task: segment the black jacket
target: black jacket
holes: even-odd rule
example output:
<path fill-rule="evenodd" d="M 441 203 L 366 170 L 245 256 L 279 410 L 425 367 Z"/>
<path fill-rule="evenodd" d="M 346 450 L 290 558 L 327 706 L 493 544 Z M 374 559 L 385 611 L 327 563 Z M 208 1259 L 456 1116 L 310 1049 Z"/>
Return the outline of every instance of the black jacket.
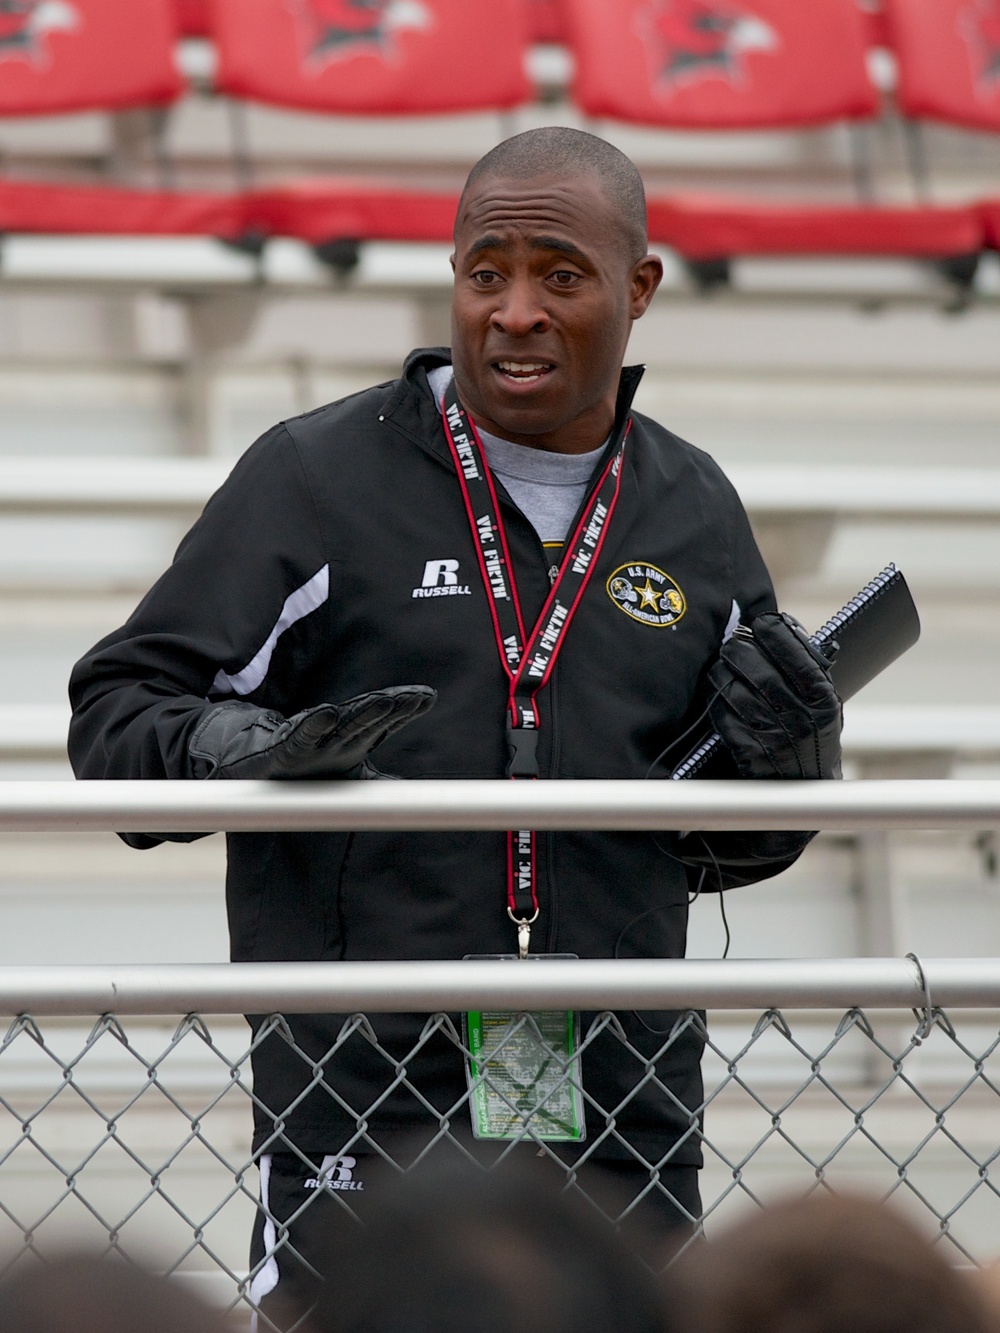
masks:
<path fill-rule="evenodd" d="M 123 628 L 98 644 L 73 671 L 70 754 L 80 778 L 175 778 L 183 775 L 187 741 L 212 699 L 239 697 L 285 714 L 387 685 L 425 683 L 439 691 L 437 707 L 399 732 L 376 753 L 379 768 L 406 778 L 500 778 L 506 770 L 505 688 L 466 515 L 425 371 L 449 358 L 444 351 L 411 354 L 401 378 L 277 426 L 248 450 L 182 543 L 172 564 Z M 640 778 L 704 707 L 704 679 L 737 603 L 744 621 L 774 607 L 772 588 L 738 497 L 713 460 L 647 418 L 633 413 L 620 499 L 596 569 L 541 702 L 540 771 L 544 778 Z M 515 934 L 506 913 L 503 834 L 230 834 L 227 896 L 233 960 L 440 959 L 511 951 Z M 550 833 L 540 839 L 540 918 L 532 934 L 535 948 L 587 957 L 680 957 L 684 953 L 689 890 L 707 864 L 706 889 L 750 883 L 789 866 L 808 838 L 802 835 L 762 834 L 659 839 L 674 855 L 665 854 L 648 834 Z M 584 1057 L 585 1085 L 600 1107 L 615 1108 L 645 1076 L 641 1055 L 657 1051 L 669 1016 L 618 1016 L 636 1055 L 606 1033 Z M 640 1150 L 658 1157 L 690 1122 L 648 1078 L 617 1119 L 619 1132 Z M 548 593 L 551 558 L 518 508 L 500 494 L 524 615 L 532 623 Z M 363 1111 L 389 1082 L 392 1070 L 357 1037 L 328 1061 L 327 1078 L 352 1107 Z M 288 1117 L 288 1134 L 307 1152 L 330 1153 L 355 1124 L 323 1091 L 310 1093 Z M 255 1054 L 255 1090 L 264 1105 L 281 1112 L 305 1085 L 309 1071 L 279 1038 L 269 1038 Z M 440 1036 L 408 1063 L 409 1078 L 439 1108 L 455 1103 L 465 1086 L 461 1061 Z M 657 1067 L 683 1105 L 700 1104 L 699 1039 L 685 1032 Z M 642 620 L 629 600 L 630 565 L 665 574 L 674 592 L 671 615 Z M 397 1090 L 370 1121 L 375 1138 L 432 1124 L 412 1094 Z M 324 1056 L 341 1024 L 337 1016 L 289 1017 L 291 1033 L 313 1060 Z M 425 1018 L 398 1014 L 373 1021 L 383 1044 L 399 1057 L 416 1043 Z M 623 370 L 618 415 L 627 413 L 642 370 Z M 690 1135 L 677 1149 L 677 1161 L 700 1160 Z M 273 1128 L 258 1114 L 258 1146 Z"/>

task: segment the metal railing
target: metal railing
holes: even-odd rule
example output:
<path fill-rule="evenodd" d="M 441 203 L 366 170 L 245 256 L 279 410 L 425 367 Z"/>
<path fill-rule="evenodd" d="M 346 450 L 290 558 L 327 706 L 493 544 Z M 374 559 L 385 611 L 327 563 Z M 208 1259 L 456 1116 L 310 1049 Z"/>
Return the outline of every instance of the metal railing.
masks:
<path fill-rule="evenodd" d="M 778 1193 L 858 1187 L 896 1200 L 936 1226 L 938 1238 L 972 1263 L 994 1259 L 1000 1230 L 1000 1190 L 993 1176 L 1000 1153 L 1000 961 L 910 959 L 787 961 L 436 963 L 279 964 L 194 967 L 4 969 L 0 974 L 0 1010 L 21 1010 L 0 1040 L 0 1250 L 12 1264 L 26 1248 L 45 1255 L 71 1239 L 147 1260 L 198 1282 L 226 1307 L 256 1306 L 265 1258 L 248 1262 L 248 1240 L 257 1208 L 258 1162 L 276 1151 L 299 1158 L 320 1183 L 289 1211 L 266 1210 L 283 1265 L 298 1253 L 295 1225 L 310 1208 L 354 1219 L 366 1197 L 324 1191 L 324 1162 L 401 1171 L 441 1153 L 471 1153 L 469 1119 L 478 1086 L 492 1086 L 490 1066 L 445 1105 L 420 1083 L 421 1054 L 431 1044 L 461 1067 L 472 1055 L 456 1011 L 498 1006 L 519 1014 L 510 1031 L 527 1030 L 583 1107 L 587 1133 L 573 1161 L 564 1160 L 536 1127 L 533 1107 L 510 1106 L 517 1142 L 501 1144 L 502 1158 L 525 1147 L 565 1174 L 565 1187 L 608 1205 L 586 1174 L 611 1147 L 639 1168 L 635 1195 L 618 1200 L 608 1217 L 624 1227 L 644 1199 L 670 1197 L 670 1167 L 681 1143 L 702 1153 L 702 1211 L 691 1223 L 708 1231 Z M 704 1094 L 658 1148 L 632 1144 L 624 1126 L 630 1095 L 610 1106 L 587 1085 L 590 1059 L 607 1060 L 609 1045 L 632 1075 L 636 1097 L 658 1082 L 676 1047 L 703 1041 Z M 252 1150 L 251 1114 L 260 1110 L 249 1061 L 265 1042 L 301 1067 L 302 1096 L 329 1095 L 337 1123 L 321 1162 L 296 1147 L 280 1107 Z M 529 1012 L 562 1005 L 586 1011 L 574 1060 L 550 1046 Z M 391 1092 L 417 1106 L 419 1150 L 384 1137 L 377 1127 L 380 1107 Z M 277 1009 L 339 1012 L 324 1052 L 303 1049 Z M 402 1051 L 381 1037 L 376 1012 L 394 1006 L 426 1012 L 415 1046 Z M 334 1070 L 361 1047 L 376 1084 L 363 1099 L 345 1103 Z M 253 1032 L 226 1016 L 243 1010 L 264 1015 Z M 693 1006 L 714 1006 L 709 1020 Z"/>
<path fill-rule="evenodd" d="M 588 1135 L 575 1162 L 563 1162 L 536 1130 L 533 1110 L 515 1107 L 519 1140 L 564 1170 L 567 1190 L 588 1190 L 583 1167 L 611 1144 L 640 1168 L 642 1198 L 663 1197 L 678 1139 L 654 1152 L 631 1145 L 620 1128 L 631 1097 L 649 1085 L 672 1097 L 668 1069 L 674 1049 L 704 1042 L 705 1093 L 697 1107 L 682 1107 L 680 1140 L 704 1155 L 700 1230 L 780 1191 L 850 1186 L 895 1196 L 935 1223 L 939 1237 L 975 1263 L 995 1258 L 1000 1234 L 1000 1133 L 1000 959 L 899 958 L 736 960 L 580 960 L 292 963 L 0 969 L 0 1013 L 14 1016 L 0 1044 L 0 1253 L 44 1248 L 72 1234 L 129 1253 L 155 1253 L 165 1269 L 209 1279 L 226 1304 L 255 1303 L 246 1242 L 257 1207 L 257 1163 L 266 1152 L 302 1154 L 286 1131 L 285 1106 L 273 1113 L 273 1129 L 251 1149 L 251 1110 L 260 1107 L 250 1068 L 251 1055 L 265 1042 L 285 1047 L 284 1062 L 301 1068 L 302 1093 L 330 1096 L 343 1123 L 323 1156 L 398 1163 L 374 1127 L 388 1088 L 420 1108 L 426 1141 L 416 1160 L 442 1147 L 467 1154 L 472 1100 L 491 1077 L 487 1065 L 443 1108 L 420 1087 L 418 1070 L 429 1045 L 461 1071 L 472 1056 L 458 1013 L 491 1009 L 514 1014 L 583 1105 Z M 1000 824 L 1000 782 L 717 783 L 561 782 L 518 784 L 495 782 L 331 783 L 0 783 L 0 829 L 7 831 L 361 829 L 977 828 Z M 635 1089 L 617 1105 L 605 1105 L 588 1084 L 588 1061 L 606 1061 L 609 1045 L 635 1074 Z M 562 1009 L 583 1011 L 579 1048 L 569 1063 L 527 1015 Z M 346 1103 L 330 1070 L 360 1049 L 385 1086 Z M 283 1014 L 333 1014 L 327 1050 L 305 1050 Z M 402 1050 L 381 1038 L 381 1013 L 426 1014 L 413 1049 Z M 273 1214 L 277 1248 L 294 1254 L 294 1235 Z M 332 1206 L 333 1193 L 315 1187 L 301 1209 Z M 356 1196 L 337 1194 L 336 1206 L 353 1213 Z M 264 1015 L 251 1034 L 235 1016 Z M 638 1195 L 613 1220 L 624 1222 L 641 1201 Z"/>
<path fill-rule="evenodd" d="M 174 781 L 0 782 L 0 831 L 63 832 L 95 831 L 196 832 L 379 830 L 403 831 L 532 829 L 539 830 L 804 830 L 977 829 L 1000 825 L 1000 780 L 926 780 L 831 782 L 667 782 L 565 780 L 525 783 L 496 780 L 425 780 L 409 782 L 178 782 Z"/>
<path fill-rule="evenodd" d="M 557 960 L 533 959 L 523 965 L 514 960 L 256 963 L 122 966 L 45 966 L 0 968 L 0 1014 L 85 1015 L 241 1014 L 247 1012 L 327 1013 L 416 1011 L 602 1009 L 895 1009 L 1000 1009 L 1000 959 L 918 959 L 913 955 L 903 959 L 865 958 L 742 960 Z"/>

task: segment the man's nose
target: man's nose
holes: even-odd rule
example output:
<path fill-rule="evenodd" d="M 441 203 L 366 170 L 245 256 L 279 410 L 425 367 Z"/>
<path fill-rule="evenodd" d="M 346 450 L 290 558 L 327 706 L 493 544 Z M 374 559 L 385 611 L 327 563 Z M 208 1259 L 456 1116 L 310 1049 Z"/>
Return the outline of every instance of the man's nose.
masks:
<path fill-rule="evenodd" d="M 494 329 L 515 337 L 545 330 L 551 321 L 535 284 L 527 282 L 512 282 L 506 288 L 491 317 L 491 323 Z"/>

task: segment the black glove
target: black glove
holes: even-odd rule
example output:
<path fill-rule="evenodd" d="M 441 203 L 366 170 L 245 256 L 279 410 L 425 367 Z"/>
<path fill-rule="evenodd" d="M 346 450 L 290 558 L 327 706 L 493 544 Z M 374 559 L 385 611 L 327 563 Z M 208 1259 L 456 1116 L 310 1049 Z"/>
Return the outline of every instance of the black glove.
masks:
<path fill-rule="evenodd" d="M 188 765 L 191 777 L 233 779 L 370 778 L 383 777 L 368 761 L 368 754 L 391 734 L 435 704 L 437 693 L 426 685 L 392 687 L 359 695 L 342 703 L 318 705 L 289 717 L 245 703 L 227 702 L 211 710 L 195 729 L 188 748 Z"/>
<path fill-rule="evenodd" d="M 841 777 L 841 747 L 842 705 L 829 676 L 829 662 L 792 617 L 779 613 L 766 613 L 755 618 L 749 632 L 740 628 L 723 647 L 708 676 L 717 694 L 710 707 L 711 718 L 744 778 L 828 779 Z"/>

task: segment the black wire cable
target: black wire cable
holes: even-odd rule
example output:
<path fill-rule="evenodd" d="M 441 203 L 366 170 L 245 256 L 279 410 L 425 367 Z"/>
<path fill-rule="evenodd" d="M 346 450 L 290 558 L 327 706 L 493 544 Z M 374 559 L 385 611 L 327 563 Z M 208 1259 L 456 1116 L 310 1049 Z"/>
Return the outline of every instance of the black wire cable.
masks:
<path fill-rule="evenodd" d="M 666 746 L 650 764 L 644 776 L 644 780 L 652 779 L 654 769 L 661 764 L 667 755 L 680 744 L 705 721 L 715 700 L 721 695 L 731 682 L 713 691 L 704 708 L 686 729 Z M 717 858 L 701 833 L 697 835 L 711 860 L 715 875 L 721 914 L 725 932 L 725 946 L 722 958 L 728 957 L 731 941 L 731 934 L 725 910 L 722 874 Z M 661 904 L 646 910 L 630 920 L 619 933 L 613 951 L 613 957 L 618 960 L 623 940 L 630 931 L 653 914 L 679 909 L 682 904 Z M 658 852 L 674 861 L 686 871 L 693 868 L 661 843 L 654 832 L 649 835 Z M 709 870 L 709 866 L 701 866 L 697 886 L 690 892 L 687 904 L 688 909 L 701 897 Z M 638 1011 L 632 1010 L 633 1017 L 644 1029 L 654 1035 L 665 1035 L 671 1029 L 654 1027 L 646 1021 Z"/>
<path fill-rule="evenodd" d="M 727 959 L 731 945 L 731 933 L 726 912 L 721 870 L 714 852 L 703 834 L 699 833 L 697 835 L 711 860 L 715 871 L 720 912 L 725 934 L 725 943 L 722 960 Z M 698 892 L 700 893 L 705 871 L 699 881 Z"/>
<path fill-rule="evenodd" d="M 724 894 L 720 892 L 718 898 L 721 917 L 725 933 L 725 944 L 722 956 L 723 961 L 728 958 L 731 942 L 731 934 L 726 911 Z"/>
<path fill-rule="evenodd" d="M 650 780 L 654 770 L 670 752 L 683 742 L 707 718 L 714 703 L 733 682 L 730 681 L 714 690 L 702 711 L 685 730 L 665 747 L 650 764 L 644 776 L 644 780 Z M 698 832 L 698 837 L 711 860 L 715 874 L 720 912 L 725 935 L 725 941 L 722 959 L 728 958 L 732 940 L 724 899 L 723 877 L 716 857 L 704 835 Z M 618 948 L 625 934 L 646 917 L 655 912 L 668 909 L 662 906 L 650 909 L 632 920 L 622 929 L 615 946 L 614 957 L 618 958 Z M 661 843 L 656 834 L 651 832 L 649 836 L 657 850 L 687 870 L 690 866 Z M 696 887 L 689 896 L 688 903 L 689 909 L 702 895 L 708 867 L 702 866 Z M 637 1020 L 643 1021 L 636 1012 Z"/>
<path fill-rule="evenodd" d="M 730 681 L 714 691 L 702 711 L 686 729 L 663 749 L 650 764 L 644 776 L 644 780 L 650 779 L 654 770 L 664 759 L 668 754 L 682 742 L 698 727 L 704 722 L 709 715 L 710 710 L 715 701 L 734 682 Z"/>
<path fill-rule="evenodd" d="M 676 737 L 656 756 L 647 769 L 643 780 L 665 780 L 663 779 L 653 779 L 653 771 L 671 751 L 679 745 L 694 731 L 699 728 L 708 716 L 712 706 L 716 700 L 732 682 L 728 682 L 714 691 L 702 711 L 684 731 Z M 655 833 L 650 832 L 650 837 L 654 845 L 660 853 L 687 868 L 687 864 L 662 844 Z M 689 907 L 701 893 L 704 877 L 704 872 L 689 902 Z"/>

